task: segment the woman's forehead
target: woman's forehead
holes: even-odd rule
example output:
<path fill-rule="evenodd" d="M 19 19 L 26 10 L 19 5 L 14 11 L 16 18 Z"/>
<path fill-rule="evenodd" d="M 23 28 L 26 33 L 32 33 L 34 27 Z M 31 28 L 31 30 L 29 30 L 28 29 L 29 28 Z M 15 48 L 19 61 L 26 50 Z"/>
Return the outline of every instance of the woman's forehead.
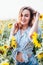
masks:
<path fill-rule="evenodd" d="M 30 14 L 30 11 L 26 9 L 22 11 L 22 14 Z"/>

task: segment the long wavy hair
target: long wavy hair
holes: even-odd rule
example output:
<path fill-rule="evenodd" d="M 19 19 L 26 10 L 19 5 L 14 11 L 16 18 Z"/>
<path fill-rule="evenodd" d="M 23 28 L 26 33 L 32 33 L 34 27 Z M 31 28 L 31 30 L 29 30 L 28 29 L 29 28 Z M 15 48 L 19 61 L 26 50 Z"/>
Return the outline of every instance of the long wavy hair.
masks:
<path fill-rule="evenodd" d="M 36 15 L 36 13 L 32 8 L 28 7 L 22 7 L 19 12 L 18 20 L 18 24 L 17 22 L 15 26 L 14 24 L 15 29 L 14 27 L 15 31 L 14 29 L 13 34 L 18 33 L 16 32 L 20 29 L 22 29 L 22 24 L 19 22 L 21 22 L 22 14 L 23 11 L 26 10 L 30 11 L 30 19 L 28 25 L 30 27 L 32 27 L 33 24 L 32 23 L 33 17 L 35 13 Z"/>

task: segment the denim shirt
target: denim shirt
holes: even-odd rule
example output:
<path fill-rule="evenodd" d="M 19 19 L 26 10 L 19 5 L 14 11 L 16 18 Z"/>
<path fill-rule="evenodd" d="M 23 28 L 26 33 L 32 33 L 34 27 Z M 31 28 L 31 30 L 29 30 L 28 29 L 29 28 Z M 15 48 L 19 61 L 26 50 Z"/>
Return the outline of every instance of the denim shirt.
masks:
<path fill-rule="evenodd" d="M 31 28 L 29 26 L 23 33 L 21 36 L 21 31 L 19 29 L 18 32 L 13 36 L 15 36 L 18 46 L 16 50 L 16 53 L 13 49 L 12 56 L 15 61 L 17 53 L 18 52 L 22 52 L 22 58 L 26 61 L 24 62 L 28 62 L 28 58 L 27 54 L 31 54 L 32 55 L 33 54 L 32 49 L 33 51 L 33 46 L 35 46 L 31 43 L 29 42 L 31 42 L 31 38 L 29 37 L 28 36 L 29 32 Z M 37 31 L 40 33 L 40 30 Z"/>

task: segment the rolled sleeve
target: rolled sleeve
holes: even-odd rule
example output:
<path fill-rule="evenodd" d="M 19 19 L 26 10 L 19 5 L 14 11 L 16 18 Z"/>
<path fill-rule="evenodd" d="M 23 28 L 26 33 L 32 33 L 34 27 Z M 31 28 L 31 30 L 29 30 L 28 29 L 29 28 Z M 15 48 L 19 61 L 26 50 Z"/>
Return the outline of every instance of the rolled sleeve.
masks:
<path fill-rule="evenodd" d="M 13 60 L 16 60 L 17 50 L 18 49 L 14 49 L 12 52 L 11 58 L 12 56 Z"/>

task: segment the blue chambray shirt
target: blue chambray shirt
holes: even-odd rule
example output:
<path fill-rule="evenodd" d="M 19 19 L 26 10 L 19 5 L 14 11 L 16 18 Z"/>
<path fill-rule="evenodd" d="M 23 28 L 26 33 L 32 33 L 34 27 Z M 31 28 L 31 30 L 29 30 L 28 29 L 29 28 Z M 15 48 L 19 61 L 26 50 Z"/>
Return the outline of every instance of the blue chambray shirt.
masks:
<path fill-rule="evenodd" d="M 28 58 L 27 54 L 33 54 L 32 49 L 33 51 L 33 46 L 34 46 L 31 42 L 30 44 L 31 38 L 28 37 L 29 32 L 31 28 L 32 27 L 28 27 L 23 33 L 21 36 L 21 31 L 19 29 L 18 32 L 13 36 L 15 36 L 18 46 L 17 50 L 16 48 L 16 53 L 13 49 L 12 56 L 14 60 L 15 60 L 17 52 L 22 52 L 22 56 L 26 63 L 27 61 L 28 63 Z M 39 35 L 41 33 L 39 28 L 38 31 Z"/>

